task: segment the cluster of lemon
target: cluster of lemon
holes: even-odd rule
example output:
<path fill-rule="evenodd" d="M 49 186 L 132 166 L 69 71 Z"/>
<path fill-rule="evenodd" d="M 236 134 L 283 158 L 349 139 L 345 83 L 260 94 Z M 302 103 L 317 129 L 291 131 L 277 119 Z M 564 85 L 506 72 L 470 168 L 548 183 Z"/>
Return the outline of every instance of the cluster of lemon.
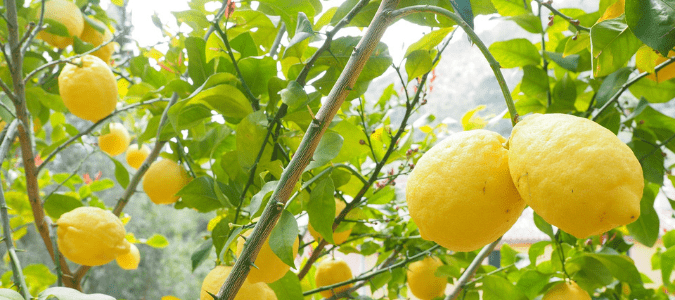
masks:
<path fill-rule="evenodd" d="M 578 238 L 586 238 L 635 221 L 639 216 L 644 183 L 641 165 L 630 148 L 609 130 L 587 119 L 563 114 L 534 114 L 526 117 L 515 126 L 508 142 L 497 133 L 485 130 L 466 131 L 454 134 L 433 147 L 420 158 L 407 183 L 406 196 L 411 218 L 418 226 L 421 236 L 454 251 L 472 251 L 498 239 L 515 223 L 527 204 L 547 222 Z M 559 284 L 549 291 L 550 296 L 543 299 L 558 299 L 552 295 L 563 293 L 582 293 L 586 296 L 578 299 L 590 299 L 587 293 L 572 282 Z M 409 277 L 412 292 L 417 295 L 412 282 Z"/>
<path fill-rule="evenodd" d="M 78 207 L 60 216 L 57 222 L 57 244 L 62 255 L 75 263 L 88 266 L 97 266 L 106 264 L 114 259 L 121 268 L 132 271 L 138 267 L 140 260 L 140 253 L 137 247 L 125 239 L 126 232 L 122 223 L 119 218 L 109 211 L 96 207 Z"/>

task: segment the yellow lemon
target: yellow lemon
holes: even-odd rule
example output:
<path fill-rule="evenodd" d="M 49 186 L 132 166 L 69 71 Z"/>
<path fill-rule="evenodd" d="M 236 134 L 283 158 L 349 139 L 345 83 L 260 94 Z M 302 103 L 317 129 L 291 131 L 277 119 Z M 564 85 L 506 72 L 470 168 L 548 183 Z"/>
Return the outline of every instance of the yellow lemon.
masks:
<path fill-rule="evenodd" d="M 217 266 L 207 274 L 202 284 L 200 295 L 200 300 L 214 300 L 208 293 L 216 295 L 227 278 L 231 271 L 232 267 L 228 266 Z M 247 300 L 260 299 L 264 295 L 264 299 L 268 299 L 267 285 L 263 283 L 252 283 L 246 279 L 233 300 Z"/>
<path fill-rule="evenodd" d="M 174 195 L 181 189 L 188 184 L 191 179 L 184 168 L 176 162 L 166 159 L 165 159 L 152 163 L 143 177 L 143 189 L 150 199 L 153 202 L 157 204 L 171 204 L 176 202 L 181 197 Z"/>
<path fill-rule="evenodd" d="M 54 21 L 63 25 L 68 31 L 69 36 L 59 36 L 42 30 L 38 33 L 37 38 L 41 39 L 51 45 L 62 49 L 73 43 L 73 36 L 79 36 L 82 32 L 84 28 L 84 19 L 77 5 L 71 1 L 61 0 L 46 1 L 45 6 L 44 19 Z M 37 18 L 39 19 L 40 14 L 38 13 Z"/>
<path fill-rule="evenodd" d="M 525 118 L 514 127 L 510 139 L 509 167 L 513 181 L 524 200 L 538 214 L 549 223 L 578 238 L 582 238 L 603 233 L 613 228 L 633 222 L 639 217 L 641 200 L 644 184 L 641 166 L 631 149 L 609 130 L 594 122 L 587 119 L 565 114 L 535 114 Z"/>
<path fill-rule="evenodd" d="M 126 153 L 126 160 L 129 165 L 130 166 L 135 169 L 138 169 L 142 164 L 150 153 L 151 151 L 149 147 L 146 144 L 139 148 L 137 144 L 132 144 L 134 145 L 129 146 Z"/>
<path fill-rule="evenodd" d="M 117 83 L 113 74 L 108 65 L 96 56 L 86 55 L 84 57 L 73 59 L 72 63 L 66 64 L 58 78 L 58 83 L 60 94 L 65 105 L 72 114 L 86 120 L 94 122 L 99 121 L 114 111 L 117 103 Z"/>
<path fill-rule="evenodd" d="M 117 264 L 123 269 L 128 270 L 133 270 L 137 269 L 141 259 L 139 250 L 135 245 L 130 243 L 130 250 L 126 253 L 118 256 L 116 259 Z"/>
<path fill-rule="evenodd" d="M 62 254 L 68 259 L 74 262 L 82 265 L 93 266 L 103 265 L 113 260 L 119 255 L 129 252 L 130 245 L 125 238 L 126 232 L 120 219 L 109 211 L 96 207 L 78 207 L 60 216 L 56 223 L 58 225 L 57 234 L 57 244 Z"/>
<path fill-rule="evenodd" d="M 331 259 L 329 258 L 319 263 L 316 269 L 315 280 L 317 287 L 329 286 L 352 279 L 353 277 L 352 271 L 346 262 L 340 259 Z M 329 290 L 321 291 L 320 293 L 322 297 L 327 298 L 351 288 L 352 284 L 349 284 L 341 286 Z"/>
<path fill-rule="evenodd" d="M 422 300 L 429 300 L 444 295 L 445 288 L 447 284 L 446 278 L 438 277 L 434 275 L 439 266 L 443 265 L 441 261 L 436 258 L 430 257 L 426 257 L 425 259 L 411 263 L 408 267 L 407 274 L 407 280 L 409 288 L 413 295 Z"/>
<path fill-rule="evenodd" d="M 278 300 L 278 299 L 275 293 L 268 285 L 263 283 L 258 283 L 264 285 L 264 287 L 266 295 L 266 300 Z"/>
<path fill-rule="evenodd" d="M 272 250 L 269 244 L 269 237 L 263 244 L 254 262 L 254 264 L 259 268 L 251 267 L 247 279 L 252 283 L 256 283 L 260 282 L 269 283 L 275 282 L 281 278 L 290 270 L 290 266 L 283 262 Z M 241 236 L 238 240 L 237 246 L 236 255 L 240 256 L 244 247 L 245 241 Z M 298 252 L 299 242 L 296 238 L 292 247 L 294 258 Z M 252 233 L 252 229 L 244 234 L 246 238 Z"/>
<path fill-rule="evenodd" d="M 170 295 L 166 295 L 168 296 L 164 296 L 160 299 L 163 300 L 181 300 L 180 298 Z"/>
<path fill-rule="evenodd" d="M 455 133 L 433 147 L 421 157 L 409 177 L 406 188 L 406 199 L 411 217 L 417 225 L 423 239 L 434 241 L 446 248 L 455 251 L 473 251 L 496 240 L 512 227 L 524 209 L 525 205 L 511 179 L 508 166 L 508 151 L 504 146 L 505 139 L 497 133 L 480 129 Z"/>
<path fill-rule="evenodd" d="M 97 47 L 105 42 L 109 41 L 112 37 L 112 34 L 106 25 L 102 22 L 98 20 L 92 18 L 88 18 L 88 21 L 93 22 L 101 28 L 103 28 L 104 32 L 100 32 L 86 21 L 84 23 L 84 28 L 80 36 L 81 40 L 91 44 L 95 47 Z M 106 63 L 108 64 L 114 51 L 114 47 L 113 43 L 109 43 L 91 54 L 98 57 Z"/>
<path fill-rule="evenodd" d="M 113 157 L 118 155 L 124 152 L 128 148 L 131 138 L 129 134 L 123 124 L 117 123 L 110 123 L 109 128 L 110 132 L 106 134 L 99 136 L 98 140 L 98 144 L 101 150 L 106 153 Z"/>
<path fill-rule="evenodd" d="M 341 232 L 334 232 L 333 239 L 336 245 L 339 245 L 343 243 L 347 240 L 351 233 L 352 229 L 348 229 Z M 346 204 L 336 198 L 335 200 L 336 206 L 336 212 L 335 216 L 337 217 L 342 210 L 346 207 Z M 310 223 L 308 226 L 308 230 L 311 235 L 314 239 L 318 241 L 322 236 L 316 231 L 314 229 Z"/>
<path fill-rule="evenodd" d="M 573 282 L 562 282 L 552 287 L 544 296 L 541 300 L 591 300 L 590 295 L 584 290 L 579 287 L 576 283 L 572 281 Z"/>

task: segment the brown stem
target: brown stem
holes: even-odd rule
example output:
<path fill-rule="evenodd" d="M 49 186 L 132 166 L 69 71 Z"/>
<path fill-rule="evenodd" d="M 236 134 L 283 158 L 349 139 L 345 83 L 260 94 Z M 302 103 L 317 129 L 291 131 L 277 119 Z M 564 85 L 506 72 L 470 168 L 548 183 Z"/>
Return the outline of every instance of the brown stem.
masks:
<path fill-rule="evenodd" d="M 297 151 L 284 171 L 276 188 L 253 231 L 247 240 L 242 253 L 235 264 L 230 274 L 218 293 L 218 300 L 232 300 L 247 277 L 251 264 L 256 258 L 262 244 L 268 238 L 282 211 L 283 207 L 292 192 L 295 185 L 303 171 L 308 164 L 323 134 L 349 93 L 357 78 L 391 21 L 390 12 L 398 5 L 398 0 L 383 0 L 374 18 L 337 81 L 331 90 L 326 102 L 321 108 L 307 130 Z"/>
<path fill-rule="evenodd" d="M 9 46 L 11 54 L 11 65 L 10 72 L 12 77 L 15 97 L 14 102 L 17 118 L 19 123 L 18 132 L 25 174 L 27 193 L 34 217 L 34 223 L 51 257 L 52 261 L 56 263 L 51 239 L 49 231 L 49 222 L 45 217 L 44 211 L 39 194 L 40 189 L 38 184 L 37 173 L 32 146 L 30 127 L 30 118 L 27 111 L 25 95 L 25 85 L 22 77 L 23 57 L 20 45 L 16 6 L 14 1 L 6 1 L 6 14 L 9 37 Z M 65 260 L 60 256 L 60 263 L 64 277 L 68 277 L 64 284 L 68 287 L 79 289 L 79 283 L 72 281 L 71 273 Z"/>
<path fill-rule="evenodd" d="M 501 241 L 501 237 L 490 244 L 485 246 L 474 259 L 466 270 L 462 274 L 455 285 L 455 289 L 444 299 L 446 300 L 455 300 L 476 272 L 478 268 L 493 250 L 497 244 Z"/>

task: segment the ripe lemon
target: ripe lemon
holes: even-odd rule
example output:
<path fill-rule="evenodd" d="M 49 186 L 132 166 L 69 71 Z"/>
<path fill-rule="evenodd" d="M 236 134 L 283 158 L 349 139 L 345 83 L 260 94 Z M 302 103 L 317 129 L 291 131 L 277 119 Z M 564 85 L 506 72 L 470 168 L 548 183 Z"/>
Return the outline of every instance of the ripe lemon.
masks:
<path fill-rule="evenodd" d="M 146 144 L 139 148 L 137 144 L 132 144 L 134 145 L 129 146 L 126 153 L 126 161 L 132 168 L 137 169 L 140 167 L 150 153 L 151 151 L 149 147 Z"/>
<path fill-rule="evenodd" d="M 258 283 L 258 284 L 262 284 L 264 287 L 266 295 L 266 300 L 278 300 L 278 299 L 274 291 L 266 284 L 262 283 Z"/>
<path fill-rule="evenodd" d="M 116 259 L 117 264 L 123 269 L 128 270 L 133 270 L 137 269 L 141 259 L 139 250 L 134 244 L 130 244 L 130 250 L 126 253 L 118 256 Z"/>
<path fill-rule="evenodd" d="M 85 42 L 89 43 L 96 47 L 108 41 L 112 38 L 112 34 L 106 25 L 102 22 L 93 18 L 89 18 L 89 22 L 90 21 L 96 24 L 100 27 L 104 29 L 104 32 L 102 33 L 85 21 L 84 24 L 84 28 L 80 36 L 80 39 Z M 109 63 L 113 52 L 114 52 L 114 47 L 113 43 L 108 43 L 107 45 L 92 53 L 91 54 L 98 57 L 106 63 Z"/>
<path fill-rule="evenodd" d="M 58 83 L 60 94 L 65 105 L 71 113 L 83 119 L 95 122 L 107 116 L 114 111 L 117 103 L 117 83 L 113 74 L 108 65 L 96 56 L 86 55 L 84 57 L 73 59 L 72 64 L 66 64 L 58 78 Z"/>
<path fill-rule="evenodd" d="M 214 300 L 207 292 L 209 292 L 216 295 L 227 278 L 231 271 L 232 267 L 228 266 L 217 266 L 207 274 L 202 284 L 200 295 L 200 300 Z M 262 299 L 270 299 L 267 290 L 269 287 L 263 283 L 252 283 L 246 279 L 233 300 L 246 300 L 261 299 L 261 296 L 266 296 Z"/>
<path fill-rule="evenodd" d="M 351 233 L 352 229 L 351 228 L 341 232 L 334 232 L 333 239 L 336 245 L 339 245 L 343 243 L 347 240 Z M 336 206 L 336 218 L 340 213 L 346 206 L 346 204 L 336 198 L 335 200 Z M 314 229 L 310 223 L 308 226 L 308 230 L 311 235 L 314 239 L 318 241 L 322 236 L 316 231 Z"/>
<path fill-rule="evenodd" d="M 123 124 L 117 123 L 110 123 L 109 128 L 110 132 L 106 134 L 99 136 L 98 140 L 98 144 L 101 150 L 106 153 L 113 157 L 118 155 L 124 152 L 128 148 L 131 138 L 129 134 Z"/>
<path fill-rule="evenodd" d="M 54 21 L 64 25 L 68 31 L 69 37 L 54 35 L 43 30 L 38 33 L 37 38 L 41 39 L 51 45 L 62 49 L 73 44 L 73 36 L 78 36 L 83 32 L 84 26 L 84 19 L 77 5 L 71 1 L 61 0 L 52 0 L 45 3 L 44 19 Z M 37 16 L 39 20 L 40 11 Z"/>
<path fill-rule="evenodd" d="M 579 287 L 576 283 L 572 281 L 573 282 L 562 282 L 552 287 L 544 296 L 541 300 L 591 300 L 590 295 L 584 290 Z"/>
<path fill-rule="evenodd" d="M 353 278 L 352 271 L 346 262 L 340 259 L 331 259 L 329 258 L 319 263 L 316 269 L 315 282 L 318 287 L 328 286 L 349 280 Z M 321 291 L 320 293 L 322 297 L 327 298 L 346 290 L 352 287 L 352 284 L 348 284 L 329 290 Z"/>
<path fill-rule="evenodd" d="M 78 207 L 60 216 L 56 223 L 58 224 L 57 235 L 57 240 L 58 246 L 61 252 L 65 257 L 74 262 L 82 265 L 93 266 L 103 265 L 113 260 L 119 255 L 129 252 L 130 245 L 125 238 L 126 233 L 122 223 L 119 218 L 109 211 L 96 207 Z"/>
<path fill-rule="evenodd" d="M 473 251 L 496 240 L 508 230 L 515 223 L 525 206 L 509 175 L 508 162 L 508 151 L 504 146 L 505 139 L 497 133 L 485 130 L 471 130 L 454 134 L 434 146 L 421 157 L 409 177 L 406 189 L 406 199 L 411 217 L 417 225 L 423 239 L 434 241 L 451 251 Z"/>
<path fill-rule="evenodd" d="M 441 277 L 437 277 L 434 275 L 439 266 L 443 265 L 441 261 L 433 257 L 426 257 L 425 259 L 411 263 L 408 267 L 407 274 L 407 280 L 409 288 L 413 295 L 422 300 L 429 300 L 444 295 L 445 288 L 447 284 L 447 280 Z"/>
<path fill-rule="evenodd" d="M 259 252 L 254 263 L 259 268 L 251 267 L 247 279 L 250 283 L 256 283 L 260 282 L 269 283 L 275 282 L 281 278 L 290 270 L 290 266 L 283 262 L 272 250 L 269 244 L 269 237 L 264 243 Z M 243 250 L 245 241 L 241 236 L 238 240 L 237 246 L 236 255 L 240 256 Z M 292 247 L 294 258 L 298 252 L 299 242 L 296 238 Z M 252 229 L 244 234 L 246 238 L 252 233 Z"/>
<path fill-rule="evenodd" d="M 164 159 L 153 163 L 152 164 L 143 177 L 143 189 L 150 199 L 153 202 L 157 204 L 171 204 L 176 202 L 181 197 L 174 195 L 181 189 L 191 180 L 185 169 L 177 163 L 171 160 Z"/>
<path fill-rule="evenodd" d="M 538 214 L 549 223 L 578 238 L 582 238 L 603 233 L 613 228 L 633 222 L 639 217 L 641 200 L 644 184 L 641 166 L 631 149 L 609 130 L 590 120 L 570 115 L 560 114 L 535 114 L 525 118 L 514 127 L 510 139 L 509 165 L 513 181 L 524 200 Z"/>
<path fill-rule="evenodd" d="M 659 71 L 654 74 L 650 74 L 645 77 L 658 83 L 666 81 L 675 78 L 675 64 L 671 64 L 666 66 Z M 655 67 L 662 63 L 666 61 L 668 58 L 664 57 L 659 54 L 655 62 Z M 668 54 L 669 57 L 675 56 L 675 51 L 670 51 Z M 638 68 L 641 73 L 645 71 L 640 68 Z"/>
<path fill-rule="evenodd" d="M 163 300 L 181 300 L 180 298 L 170 295 L 166 295 L 168 296 L 164 296 L 160 299 Z"/>

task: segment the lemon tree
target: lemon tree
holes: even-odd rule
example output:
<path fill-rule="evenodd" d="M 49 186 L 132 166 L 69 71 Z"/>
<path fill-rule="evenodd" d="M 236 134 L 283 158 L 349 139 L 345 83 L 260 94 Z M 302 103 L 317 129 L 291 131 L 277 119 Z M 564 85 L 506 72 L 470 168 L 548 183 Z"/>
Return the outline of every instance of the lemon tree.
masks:
<path fill-rule="evenodd" d="M 667 215 L 675 153 L 675 128 L 673 62 L 675 4 L 670 0 L 647 1 L 629 0 L 584 1 L 573 7 L 550 1 L 473 0 L 433 1 L 187 1 L 175 12 L 152 16 L 153 37 L 136 42 L 133 28 L 143 27 L 130 16 L 134 1 L 37 0 L 2 2 L 0 13 L 0 214 L 7 266 L 0 274 L 0 296 L 25 298 L 158 299 L 207 299 L 223 290 L 220 299 L 318 300 L 323 298 L 398 299 L 632 299 L 667 300 L 674 291 L 675 244 Z M 533 244 L 518 244 L 524 230 Z M 481 31 L 487 19 L 498 31 Z M 424 31 L 419 37 L 407 32 L 415 27 Z M 392 33 L 404 48 L 390 42 Z"/>

